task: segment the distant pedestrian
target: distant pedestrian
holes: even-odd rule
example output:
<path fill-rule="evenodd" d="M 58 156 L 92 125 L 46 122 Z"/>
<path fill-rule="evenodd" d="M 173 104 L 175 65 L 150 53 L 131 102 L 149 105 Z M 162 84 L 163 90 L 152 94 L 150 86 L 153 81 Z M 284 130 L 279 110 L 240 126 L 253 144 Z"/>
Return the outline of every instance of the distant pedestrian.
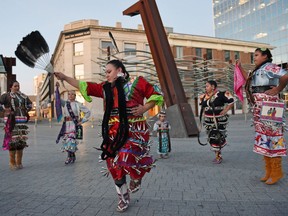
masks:
<path fill-rule="evenodd" d="M 67 158 L 65 162 L 66 165 L 75 162 L 76 158 L 76 154 L 75 154 L 78 149 L 77 145 L 79 143 L 78 139 L 82 139 L 82 133 L 83 131 L 82 124 L 88 121 L 90 116 L 90 110 L 79 102 L 74 99 L 76 99 L 76 95 L 75 91 L 68 91 L 68 100 L 66 101 L 61 99 L 61 104 L 63 108 L 64 113 L 63 114 L 64 120 L 61 129 L 57 138 L 56 143 L 58 143 L 62 138 L 62 145 L 61 149 L 63 152 L 67 152 Z M 80 118 L 80 113 L 83 112 L 85 117 Z M 56 85 L 59 86 L 59 84 L 57 81 Z M 57 100 L 55 104 L 59 103 Z"/>
<path fill-rule="evenodd" d="M 240 61 L 235 62 L 240 69 L 242 74 L 246 81 L 245 87 L 247 98 L 253 110 L 255 132 L 254 152 L 264 156 L 266 171 L 266 175 L 260 180 L 269 185 L 274 184 L 280 180 L 283 176 L 282 163 L 282 156 L 287 156 L 287 150 L 285 141 L 283 135 L 283 122 L 278 122 L 268 121 L 264 119 L 261 119 L 260 115 L 263 103 L 267 101 L 272 104 L 274 102 L 284 102 L 279 98 L 279 94 L 288 83 L 288 76 L 286 71 L 272 62 L 272 54 L 268 48 L 257 48 L 254 53 L 254 58 L 255 68 L 251 73 L 247 74 L 241 65 Z M 276 111 L 272 110 L 271 115 L 276 115 Z"/>
<path fill-rule="evenodd" d="M 226 139 L 227 135 L 226 129 L 228 122 L 228 116 L 227 112 L 232 108 L 234 103 L 234 99 L 229 91 L 217 91 L 217 83 L 212 80 L 206 83 L 206 93 L 200 96 L 200 103 L 204 112 L 204 120 L 203 124 L 206 129 L 208 136 L 208 140 L 211 146 L 211 150 L 215 152 L 215 158 L 212 162 L 216 164 L 220 164 L 223 160 L 221 152 L 222 148 L 227 144 Z M 221 140 L 217 140 L 218 135 L 217 132 L 218 130 L 221 136 Z"/>
<path fill-rule="evenodd" d="M 160 158 L 164 158 L 165 159 L 169 157 L 169 153 L 171 152 L 171 142 L 169 134 L 170 128 L 171 130 L 171 126 L 169 123 L 166 119 L 166 113 L 165 111 L 161 111 L 158 115 L 158 119 L 160 119 L 156 121 L 154 125 L 153 130 L 157 132 L 158 142 L 158 153 L 160 156 Z"/>
<path fill-rule="evenodd" d="M 29 132 L 27 124 L 25 124 L 29 121 L 29 116 L 28 112 L 32 109 L 32 103 L 28 96 L 21 92 L 20 91 L 20 85 L 18 81 L 12 81 L 9 85 L 10 91 L 1 95 L 0 100 L 0 105 L 4 106 L 5 115 L 4 119 L 5 125 L 4 129 L 5 133 L 3 145 L 3 150 L 9 150 L 10 160 L 10 169 L 13 170 L 22 169 L 23 167 L 22 163 L 23 151 L 24 147 L 28 147 L 27 142 L 28 137 L 27 136 Z"/>

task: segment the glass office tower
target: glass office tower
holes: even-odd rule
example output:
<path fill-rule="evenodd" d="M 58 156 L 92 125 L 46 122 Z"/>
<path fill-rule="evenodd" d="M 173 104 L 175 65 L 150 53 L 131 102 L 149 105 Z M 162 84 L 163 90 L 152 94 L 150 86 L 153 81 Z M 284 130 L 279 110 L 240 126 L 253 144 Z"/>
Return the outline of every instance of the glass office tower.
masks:
<path fill-rule="evenodd" d="M 288 57 L 288 0 L 213 0 L 214 19 L 215 37 L 228 38 L 256 42 L 267 43 L 276 47 L 272 52 L 273 56 L 273 62 L 279 64 L 283 64 L 283 67 L 287 67 Z"/>

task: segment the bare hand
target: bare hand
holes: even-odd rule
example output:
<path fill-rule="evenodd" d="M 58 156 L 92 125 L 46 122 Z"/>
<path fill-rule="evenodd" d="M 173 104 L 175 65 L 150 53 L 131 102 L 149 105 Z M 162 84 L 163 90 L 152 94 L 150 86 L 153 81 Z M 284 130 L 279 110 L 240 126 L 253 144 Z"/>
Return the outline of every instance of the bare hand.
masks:
<path fill-rule="evenodd" d="M 143 105 L 138 105 L 137 107 L 133 107 L 131 110 L 133 115 L 136 116 L 143 115 L 141 114 L 145 113 L 145 109 Z"/>
<path fill-rule="evenodd" d="M 228 113 L 227 112 L 226 110 L 222 110 L 220 113 L 220 115 L 224 115 Z"/>
<path fill-rule="evenodd" d="M 268 95 L 273 96 L 278 95 L 280 91 L 279 92 L 278 87 L 271 87 L 273 88 L 264 92 L 264 93 Z"/>
<path fill-rule="evenodd" d="M 61 80 L 61 81 L 65 79 L 66 75 L 62 74 L 64 73 L 58 72 L 54 72 L 54 76 L 59 80 Z"/>
<path fill-rule="evenodd" d="M 10 107 L 6 108 L 5 107 L 4 111 L 6 115 L 9 115 L 11 112 L 12 111 Z"/>
<path fill-rule="evenodd" d="M 241 67 L 241 63 L 239 59 L 237 59 L 235 63 L 238 67 Z"/>

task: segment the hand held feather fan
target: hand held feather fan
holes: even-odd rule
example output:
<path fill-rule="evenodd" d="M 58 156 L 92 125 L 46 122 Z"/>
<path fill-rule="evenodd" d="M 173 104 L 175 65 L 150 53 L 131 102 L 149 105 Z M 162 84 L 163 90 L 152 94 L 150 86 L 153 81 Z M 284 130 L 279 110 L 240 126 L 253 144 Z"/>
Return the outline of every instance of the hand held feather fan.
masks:
<path fill-rule="evenodd" d="M 53 67 L 51 63 L 50 62 L 49 47 L 47 43 L 39 31 L 32 31 L 32 32 L 23 38 L 18 45 L 15 54 L 18 58 L 20 60 L 26 65 L 32 68 L 36 68 L 40 69 L 45 70 L 50 74 L 53 73 Z"/>

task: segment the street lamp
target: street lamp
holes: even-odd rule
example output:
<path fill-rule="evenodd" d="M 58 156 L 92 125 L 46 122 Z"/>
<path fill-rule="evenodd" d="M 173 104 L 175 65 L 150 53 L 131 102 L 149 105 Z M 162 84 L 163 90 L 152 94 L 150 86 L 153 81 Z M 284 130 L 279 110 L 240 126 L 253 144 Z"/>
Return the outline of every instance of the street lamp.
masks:
<path fill-rule="evenodd" d="M 3 74 L 7 73 L 4 63 L 3 57 L 4 56 L 0 55 L 0 73 L 5 73 Z"/>

